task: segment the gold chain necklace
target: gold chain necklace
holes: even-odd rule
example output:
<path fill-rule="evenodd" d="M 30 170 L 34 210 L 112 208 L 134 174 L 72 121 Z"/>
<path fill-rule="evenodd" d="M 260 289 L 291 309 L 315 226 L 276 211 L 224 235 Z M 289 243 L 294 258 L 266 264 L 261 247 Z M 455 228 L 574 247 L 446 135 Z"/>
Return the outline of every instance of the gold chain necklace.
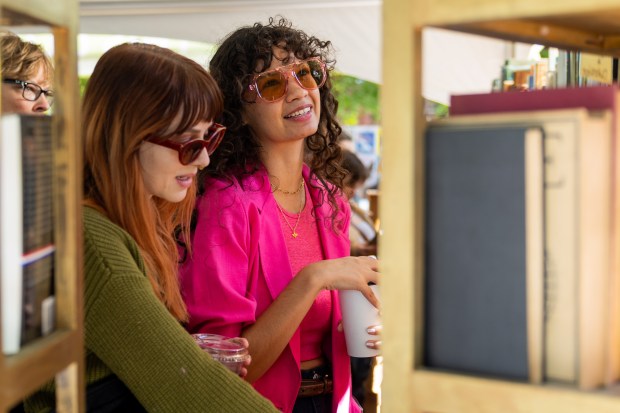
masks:
<path fill-rule="evenodd" d="M 300 199 L 300 206 L 294 226 L 291 225 L 288 220 L 285 213 L 280 205 L 274 197 L 276 204 L 283 217 L 285 222 L 291 231 L 291 235 L 293 238 L 297 238 L 299 234 L 296 231 L 297 228 L 300 221 L 301 213 L 302 213 L 304 197 L 302 196 Z M 297 192 L 299 191 L 298 189 Z"/>
<path fill-rule="evenodd" d="M 273 191 L 279 191 L 284 194 L 289 195 L 293 195 L 299 193 L 304 186 L 306 184 L 305 183 L 302 177 L 299 187 L 294 191 L 290 191 L 282 189 L 278 186 L 276 186 L 273 184 L 271 184 Z"/>

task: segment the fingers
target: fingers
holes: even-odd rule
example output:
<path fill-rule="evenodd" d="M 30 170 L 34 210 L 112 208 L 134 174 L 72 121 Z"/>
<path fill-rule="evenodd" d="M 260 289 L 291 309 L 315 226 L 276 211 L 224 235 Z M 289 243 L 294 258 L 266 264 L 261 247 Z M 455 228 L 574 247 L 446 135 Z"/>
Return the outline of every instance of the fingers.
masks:
<path fill-rule="evenodd" d="M 247 349 L 249 347 L 249 343 L 247 339 L 242 337 L 233 337 L 235 338 L 230 338 L 227 340 L 238 344 L 243 346 L 243 347 Z"/>
<path fill-rule="evenodd" d="M 362 260 L 364 268 L 362 273 L 367 283 L 378 284 L 380 276 L 379 269 L 379 261 L 373 256 L 368 256 L 364 257 L 356 257 Z"/>
<path fill-rule="evenodd" d="M 365 260 L 365 264 L 367 264 L 373 271 L 378 273 L 379 269 L 379 266 L 380 262 L 375 255 L 369 255 L 365 257 L 358 257 Z"/>
<path fill-rule="evenodd" d="M 369 290 L 365 292 L 361 290 L 369 283 L 378 284 L 380 279 L 379 266 L 379 261 L 374 258 L 367 256 L 360 257 L 345 257 L 329 260 L 325 260 L 308 265 L 300 272 L 299 277 L 303 274 L 307 277 L 311 277 L 315 280 L 315 284 L 324 290 L 344 290 L 353 289 L 362 291 L 367 298 L 372 302 L 377 303 L 377 299 L 371 298 L 372 294 Z"/>
<path fill-rule="evenodd" d="M 246 358 L 243 361 L 242 366 L 239 372 L 239 375 L 242 379 L 246 377 L 248 372 L 247 369 L 251 363 L 252 359 L 251 360 L 251 355 L 248 354 Z M 232 339 L 237 342 L 241 342 L 242 339 L 243 340 L 247 343 L 247 339 L 243 338 L 239 338 L 240 340 Z M 247 344 L 245 347 L 248 348 Z"/>
<path fill-rule="evenodd" d="M 382 325 L 375 325 L 367 328 L 367 333 L 371 335 L 380 335 L 382 331 Z"/>
<path fill-rule="evenodd" d="M 248 354 L 245 360 L 243 360 L 243 367 L 249 367 L 249 364 L 250 366 L 252 360 L 251 359 L 251 355 Z"/>
<path fill-rule="evenodd" d="M 365 257 L 368 260 L 373 260 L 368 262 L 375 271 L 377 270 L 379 265 L 379 261 L 375 255 L 369 255 Z"/>
<path fill-rule="evenodd" d="M 365 343 L 368 348 L 373 349 L 380 350 L 381 348 L 381 344 L 382 344 L 381 340 L 369 340 Z"/>
<path fill-rule="evenodd" d="M 380 304 L 379 300 L 374 293 L 370 286 L 366 285 L 361 291 L 360 289 L 361 292 L 364 296 L 372 305 L 378 309 L 380 308 Z"/>

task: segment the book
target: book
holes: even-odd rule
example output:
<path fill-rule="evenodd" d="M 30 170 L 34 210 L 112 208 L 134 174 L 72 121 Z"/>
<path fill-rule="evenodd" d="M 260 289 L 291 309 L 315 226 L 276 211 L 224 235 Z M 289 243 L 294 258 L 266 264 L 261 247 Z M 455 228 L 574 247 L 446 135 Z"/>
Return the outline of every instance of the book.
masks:
<path fill-rule="evenodd" d="M 465 125 L 472 124 L 538 126 L 544 130 L 545 172 L 544 210 L 545 224 L 545 281 L 543 369 L 545 381 L 574 384 L 583 389 L 593 389 L 608 382 L 611 333 L 609 326 L 612 315 L 608 291 L 616 276 L 612 270 L 612 221 L 613 153 L 612 148 L 613 124 L 611 111 L 592 111 L 582 108 L 561 110 L 542 110 L 531 112 L 514 112 L 484 115 L 458 116 L 451 119 L 453 124 Z"/>
<path fill-rule="evenodd" d="M 47 116 L 32 116 L 11 114 L 2 116 L 0 120 L 0 270 L 2 313 L 2 345 L 4 354 L 14 354 L 30 342 L 53 331 L 55 302 L 53 277 L 54 271 L 54 252 L 53 167 L 54 163 L 51 130 L 51 118 Z"/>
<path fill-rule="evenodd" d="M 576 88 L 554 89 L 511 94 L 493 93 L 451 96 L 452 105 L 451 110 L 452 115 L 462 115 L 471 114 L 575 108 L 583 107 L 592 110 L 610 110 L 612 114 L 613 133 L 612 140 L 612 153 L 613 181 L 611 189 L 612 203 L 611 243 L 612 265 L 610 271 L 610 279 L 606 300 L 609 306 L 608 341 L 607 348 L 605 382 L 609 387 L 620 380 L 620 193 L 620 103 L 620 89 L 615 85 Z"/>
<path fill-rule="evenodd" d="M 451 116 L 489 113 L 562 109 L 584 107 L 588 109 L 597 110 L 612 109 L 616 107 L 618 89 L 613 86 L 594 86 L 585 88 L 568 88 L 535 90 L 524 92 L 512 92 L 454 95 L 450 96 L 450 107 L 449 111 Z"/>
<path fill-rule="evenodd" d="M 429 367 L 539 383 L 542 378 L 542 325 L 535 326 L 530 320 L 542 321 L 542 284 L 544 268 L 543 243 L 543 134 L 541 128 L 528 126 L 497 125 L 490 127 L 484 124 L 456 125 L 449 119 L 430 124 L 426 132 L 426 210 L 425 345 L 425 364 Z"/>
<path fill-rule="evenodd" d="M 613 82 L 613 57 L 587 53 L 582 52 L 579 70 L 579 75 L 585 85 L 611 85 Z"/>

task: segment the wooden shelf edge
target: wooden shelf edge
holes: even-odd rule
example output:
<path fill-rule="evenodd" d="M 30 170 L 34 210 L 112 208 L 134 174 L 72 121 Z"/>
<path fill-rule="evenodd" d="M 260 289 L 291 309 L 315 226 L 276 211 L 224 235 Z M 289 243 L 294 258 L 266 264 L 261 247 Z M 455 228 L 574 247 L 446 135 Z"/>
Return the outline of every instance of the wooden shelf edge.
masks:
<path fill-rule="evenodd" d="M 489 413 L 527 413 L 534 412 L 557 413 L 581 413 L 586 412 L 609 413 L 617 413 L 620 396 L 609 391 L 580 391 L 576 389 L 551 385 L 536 385 L 448 373 L 426 370 L 414 370 L 412 384 L 414 411 L 453 413 L 466 412 Z"/>
<path fill-rule="evenodd" d="M 419 7 L 412 10 L 410 14 L 411 23 L 437 25 L 464 22 L 509 20 L 515 18 L 528 18 L 546 16 L 581 16 L 593 12 L 618 11 L 618 0 L 597 0 L 593 1 L 573 0 L 548 0 L 544 1 L 536 0 L 477 0 L 473 1 L 453 0 L 425 0 L 426 10 Z"/>
<path fill-rule="evenodd" d="M 445 29 L 517 42 L 541 44 L 567 50 L 577 50 L 599 54 L 616 56 L 620 55 L 620 49 L 617 35 L 605 35 L 584 29 L 565 27 L 548 22 L 523 20 L 484 22 L 438 26 Z"/>
<path fill-rule="evenodd" d="M 16 355 L 4 357 L 0 370 L 0 396 L 3 404 L 12 405 L 32 393 L 50 380 L 54 379 L 55 375 L 73 363 L 81 362 L 82 352 L 81 347 L 82 341 L 77 331 L 72 330 L 57 331 L 46 337 L 39 339 L 27 346 Z"/>
<path fill-rule="evenodd" d="M 22 0 L 18 2 L 13 0 L 0 0 L 0 6 L 3 19 L 2 24 L 7 26 L 16 25 L 32 25 L 73 26 L 71 20 L 78 19 L 72 15 L 77 15 L 77 2 L 56 1 L 36 0 Z M 12 20 L 6 21 L 7 17 Z"/>

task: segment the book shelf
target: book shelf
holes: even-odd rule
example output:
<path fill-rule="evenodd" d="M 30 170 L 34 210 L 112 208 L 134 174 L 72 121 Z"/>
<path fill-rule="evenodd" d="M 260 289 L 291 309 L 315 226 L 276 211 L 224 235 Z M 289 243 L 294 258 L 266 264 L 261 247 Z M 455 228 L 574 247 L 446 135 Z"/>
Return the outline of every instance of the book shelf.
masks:
<path fill-rule="evenodd" d="M 48 30 L 54 36 L 54 57 L 55 75 L 54 86 L 56 97 L 53 110 L 54 182 L 54 207 L 56 211 L 54 219 L 56 251 L 55 270 L 56 327 L 54 332 L 27 345 L 15 355 L 5 356 L 0 353 L 0 412 L 6 411 L 46 382 L 55 378 L 57 389 L 57 412 L 84 412 L 84 391 L 82 318 L 81 231 L 80 224 L 81 176 L 79 138 L 79 92 L 77 78 L 77 62 L 78 1 L 74 0 L 0 0 L 0 22 L 2 28 L 19 32 L 19 26 L 31 26 Z"/>
<path fill-rule="evenodd" d="M 436 27 L 512 41 L 525 42 L 608 55 L 620 56 L 620 5 L 617 0 L 384 0 L 383 7 L 384 60 L 383 67 L 382 108 L 383 152 L 380 215 L 384 235 L 380 243 L 382 271 L 384 375 L 382 385 L 382 410 L 391 413 L 408 412 L 458 413 L 533 412 L 557 413 L 582 412 L 610 413 L 620 411 L 620 394 L 612 390 L 584 391 L 552 385 L 534 385 L 431 370 L 423 366 L 424 234 L 424 160 L 423 135 L 425 127 L 422 94 L 422 30 L 426 27 Z"/>

